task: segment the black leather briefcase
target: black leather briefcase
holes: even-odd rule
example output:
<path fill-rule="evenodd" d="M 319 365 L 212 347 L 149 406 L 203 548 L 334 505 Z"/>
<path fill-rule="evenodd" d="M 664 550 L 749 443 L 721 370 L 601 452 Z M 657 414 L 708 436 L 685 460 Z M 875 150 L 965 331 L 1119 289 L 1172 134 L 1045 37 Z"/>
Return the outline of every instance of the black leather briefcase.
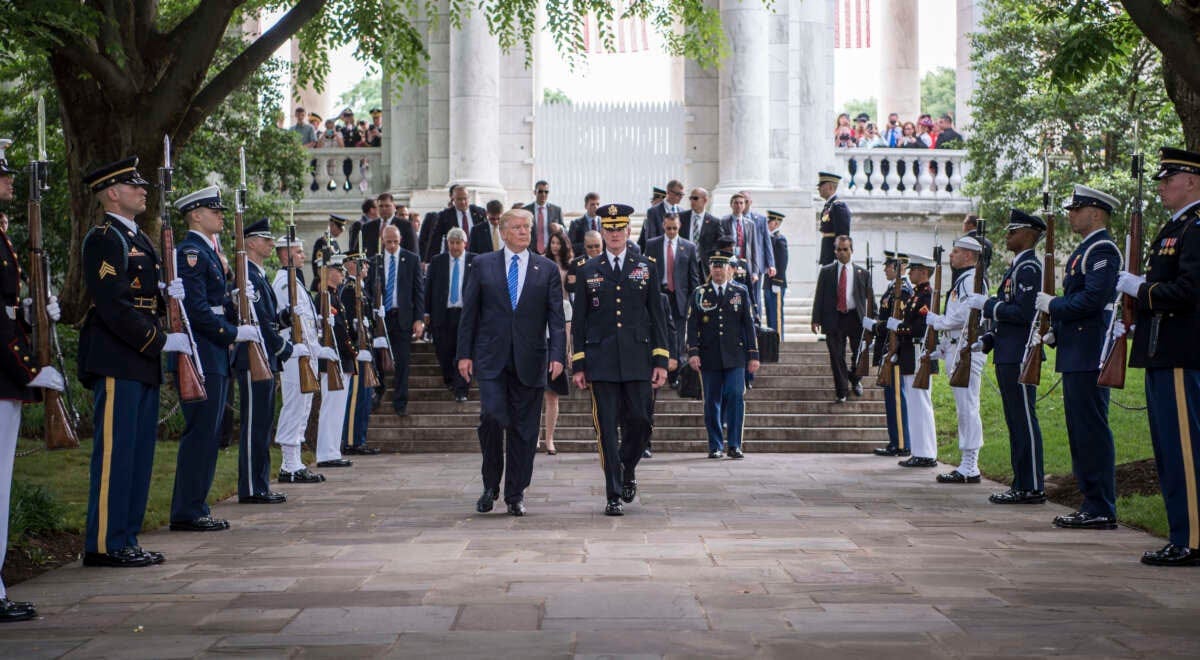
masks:
<path fill-rule="evenodd" d="M 763 363 L 775 363 L 779 362 L 780 341 L 778 332 L 774 329 L 767 327 L 760 326 L 756 328 L 759 356 L 759 360 Z"/>

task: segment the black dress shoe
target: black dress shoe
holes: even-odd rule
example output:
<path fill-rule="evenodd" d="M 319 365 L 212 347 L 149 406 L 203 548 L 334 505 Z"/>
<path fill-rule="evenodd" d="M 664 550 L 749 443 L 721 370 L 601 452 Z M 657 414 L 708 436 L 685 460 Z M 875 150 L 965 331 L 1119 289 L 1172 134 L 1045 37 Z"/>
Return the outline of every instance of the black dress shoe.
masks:
<path fill-rule="evenodd" d="M 340 459 L 336 459 L 324 461 L 320 461 L 317 463 L 317 467 L 327 468 L 344 467 L 351 467 L 353 463 L 348 459 L 342 458 Z"/>
<path fill-rule="evenodd" d="M 708 459 L 721 459 L 724 455 L 722 451 L 718 450 L 717 451 L 713 451 L 708 454 Z"/>
<path fill-rule="evenodd" d="M 499 493 L 497 489 L 489 489 L 484 489 L 483 493 L 477 501 L 476 509 L 478 513 L 486 513 L 492 511 L 494 502 L 499 499 Z"/>
<path fill-rule="evenodd" d="M 854 383 L 852 388 L 853 394 L 857 397 L 863 396 L 863 388 L 861 382 L 857 383 Z"/>
<path fill-rule="evenodd" d="M 1090 513 L 1080 511 L 1055 517 L 1053 523 L 1055 527 L 1074 529 L 1116 529 L 1118 526 L 1115 518 L 1111 516 Z"/>
<path fill-rule="evenodd" d="M 938 464 L 936 460 L 932 458 L 912 456 L 903 461 L 899 461 L 898 465 L 908 468 L 927 468 L 936 467 Z"/>
<path fill-rule="evenodd" d="M 956 469 L 951 472 L 937 475 L 936 479 L 937 483 L 949 483 L 968 484 L 981 483 L 981 475 L 968 476 L 964 475 Z"/>
<path fill-rule="evenodd" d="M 356 447 L 355 450 L 358 455 L 377 455 L 381 453 L 381 450 L 379 448 L 370 446 L 366 444 L 363 444 Z"/>
<path fill-rule="evenodd" d="M 1159 551 L 1145 552 L 1140 561 L 1145 564 L 1159 566 L 1191 566 L 1200 565 L 1200 550 L 1185 547 L 1169 543 Z"/>
<path fill-rule="evenodd" d="M 989 501 L 994 504 L 1040 504 L 1046 502 L 1046 496 L 1044 491 L 1021 490 L 1010 489 L 1003 492 L 992 493 L 989 497 Z"/>
<path fill-rule="evenodd" d="M 873 453 L 878 456 L 893 457 L 905 457 L 910 456 L 912 450 L 904 449 L 900 449 L 896 447 L 889 446 L 881 448 L 876 448 Z"/>
<path fill-rule="evenodd" d="M 464 394 L 460 394 L 455 396 L 455 401 L 458 403 L 464 403 L 468 401 L 468 396 Z"/>
<path fill-rule="evenodd" d="M 371 413 L 376 413 L 380 407 L 383 401 L 382 396 L 376 395 L 372 397 L 371 408 Z"/>
<path fill-rule="evenodd" d="M 621 503 L 618 499 L 608 500 L 604 513 L 607 516 L 623 516 L 623 507 Z"/>
<path fill-rule="evenodd" d="M 653 456 L 652 452 L 650 448 L 647 448 L 643 450 L 642 454 L 642 458 L 647 459 L 649 459 L 653 457 Z"/>
<path fill-rule="evenodd" d="M 526 509 L 523 503 L 519 501 L 517 502 L 508 503 L 507 508 L 507 513 L 512 516 L 520 517 L 525 515 Z"/>
<path fill-rule="evenodd" d="M 637 481 L 624 483 L 623 485 L 620 499 L 627 503 L 631 503 L 635 498 L 637 494 Z"/>
<path fill-rule="evenodd" d="M 270 491 L 264 494 L 252 495 L 238 498 L 239 503 L 266 504 L 274 504 L 286 502 L 286 495 Z"/>
<path fill-rule="evenodd" d="M 730 448 L 728 454 L 729 458 L 739 460 L 744 458 L 744 454 L 740 448 Z"/>
<path fill-rule="evenodd" d="M 0 622 L 13 622 L 33 619 L 37 614 L 33 603 L 14 601 L 5 598 L 0 598 Z"/>
<path fill-rule="evenodd" d="M 404 417 L 408 415 L 407 411 L 406 406 L 394 406 L 394 411 L 397 416 Z"/>
<path fill-rule="evenodd" d="M 283 483 L 319 483 L 325 481 L 325 477 L 321 474 L 313 473 L 303 467 L 295 472 L 287 472 L 281 469 L 278 475 L 278 482 Z"/>
<path fill-rule="evenodd" d="M 144 555 L 150 559 L 151 564 L 161 564 L 165 562 L 165 555 L 160 552 L 146 550 L 138 546 L 131 546 L 131 549 L 135 552 Z"/>
<path fill-rule="evenodd" d="M 834 404 L 842 404 L 846 403 L 846 399 L 847 400 L 845 396 L 840 396 L 835 399 Z"/>
<path fill-rule="evenodd" d="M 200 532 L 221 531 L 229 528 L 229 524 L 226 520 L 212 518 L 208 516 L 204 516 L 190 521 L 171 521 L 169 527 L 170 531 L 193 531 Z"/>
<path fill-rule="evenodd" d="M 143 567 L 152 564 L 151 558 L 141 553 L 136 552 L 128 547 L 112 553 L 84 552 L 83 565 L 91 567 Z"/>

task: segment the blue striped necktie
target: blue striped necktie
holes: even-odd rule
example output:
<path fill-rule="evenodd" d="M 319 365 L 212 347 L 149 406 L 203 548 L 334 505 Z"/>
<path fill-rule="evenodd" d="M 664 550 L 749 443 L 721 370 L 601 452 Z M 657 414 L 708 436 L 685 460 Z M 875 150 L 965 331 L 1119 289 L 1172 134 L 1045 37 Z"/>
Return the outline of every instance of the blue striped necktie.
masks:
<path fill-rule="evenodd" d="M 389 255 L 389 262 L 386 281 L 385 292 L 385 310 L 393 309 L 395 296 L 396 264 L 396 255 Z"/>
<path fill-rule="evenodd" d="M 449 301 L 451 305 L 456 305 L 459 300 L 459 286 L 460 274 L 459 259 L 452 258 L 453 264 L 450 285 L 450 292 Z"/>
<path fill-rule="evenodd" d="M 511 259 L 507 275 L 507 281 L 510 298 L 511 306 L 514 311 L 517 307 L 518 295 L 519 261 L 519 256 L 513 255 Z"/>

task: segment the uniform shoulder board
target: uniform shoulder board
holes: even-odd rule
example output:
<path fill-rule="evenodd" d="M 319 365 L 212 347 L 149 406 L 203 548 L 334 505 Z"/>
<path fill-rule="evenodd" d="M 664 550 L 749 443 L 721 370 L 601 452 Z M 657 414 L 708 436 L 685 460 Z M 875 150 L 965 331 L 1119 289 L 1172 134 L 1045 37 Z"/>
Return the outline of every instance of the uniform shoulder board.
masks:
<path fill-rule="evenodd" d="M 644 258 L 649 261 L 652 262 L 656 263 L 656 261 L 655 257 L 648 255 L 643 255 Z"/>
<path fill-rule="evenodd" d="M 584 256 L 579 256 L 581 257 L 576 258 L 575 263 L 576 266 L 582 266 L 588 261 L 588 257 Z"/>

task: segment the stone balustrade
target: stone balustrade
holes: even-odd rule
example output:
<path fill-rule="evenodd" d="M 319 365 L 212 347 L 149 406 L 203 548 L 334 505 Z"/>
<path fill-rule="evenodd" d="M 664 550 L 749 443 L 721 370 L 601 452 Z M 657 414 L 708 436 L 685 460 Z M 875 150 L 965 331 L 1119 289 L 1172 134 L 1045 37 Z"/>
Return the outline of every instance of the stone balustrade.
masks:
<path fill-rule="evenodd" d="M 838 195 L 845 198 L 895 199 L 900 200 L 938 200 L 967 199 L 961 188 L 969 165 L 966 150 L 930 149 L 848 148 L 834 150 L 839 163 L 838 173 L 843 177 Z"/>
<path fill-rule="evenodd" d="M 387 178 L 382 161 L 382 148 L 376 147 L 359 148 L 327 148 L 310 150 L 313 159 L 308 178 L 304 186 L 305 201 L 319 203 L 346 202 L 356 209 L 363 198 L 383 192 Z"/>

